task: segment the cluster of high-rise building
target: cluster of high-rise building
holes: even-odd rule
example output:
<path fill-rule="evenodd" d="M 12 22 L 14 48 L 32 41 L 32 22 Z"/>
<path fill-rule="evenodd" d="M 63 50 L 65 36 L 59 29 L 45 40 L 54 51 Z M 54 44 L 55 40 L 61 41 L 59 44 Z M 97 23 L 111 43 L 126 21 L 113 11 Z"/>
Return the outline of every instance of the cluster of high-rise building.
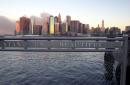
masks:
<path fill-rule="evenodd" d="M 16 35 L 60 35 L 58 36 L 63 35 L 71 35 L 75 36 L 79 34 L 84 34 L 88 33 L 89 29 L 89 24 L 82 24 L 80 21 L 76 20 L 71 20 L 71 16 L 66 16 L 66 21 L 62 22 L 61 17 L 60 13 L 57 17 L 56 15 L 55 17 L 50 15 L 41 17 L 41 18 L 33 16 L 29 18 L 25 17 L 26 16 L 20 17 L 20 20 L 18 21 L 16 21 L 16 29 L 15 31 Z"/>
<path fill-rule="evenodd" d="M 89 24 L 84 24 L 82 23 L 78 20 L 73 20 L 72 21 L 71 16 L 66 16 L 66 20 L 64 21 L 62 21 L 60 13 L 58 16 L 46 15 L 46 14 L 41 17 L 39 17 L 31 16 L 30 18 L 24 17 L 26 16 L 20 17 L 20 20 L 16 21 L 16 25 L 15 34 L 18 35 L 41 35 L 46 36 L 50 35 L 59 36 L 75 36 L 86 35 L 90 34 L 88 35 L 99 36 L 103 36 L 107 34 L 109 34 L 110 31 L 113 31 L 113 33 L 118 34 L 116 35 L 121 34 L 121 30 L 117 27 L 105 28 L 104 24 L 104 20 L 103 19 L 101 24 L 100 26 L 99 23 L 97 27 L 91 27 L 91 28 L 90 30 Z M 126 30 L 129 30 L 130 28 L 130 26 L 128 26 L 127 25 Z"/>

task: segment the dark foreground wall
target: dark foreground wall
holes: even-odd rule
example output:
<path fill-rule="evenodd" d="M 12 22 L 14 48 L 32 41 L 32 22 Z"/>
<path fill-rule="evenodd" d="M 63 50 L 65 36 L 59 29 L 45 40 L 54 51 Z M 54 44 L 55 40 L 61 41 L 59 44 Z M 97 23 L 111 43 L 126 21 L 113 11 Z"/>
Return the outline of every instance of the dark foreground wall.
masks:
<path fill-rule="evenodd" d="M 127 69 L 126 76 L 126 85 L 130 85 L 130 64 L 127 65 Z M 120 64 L 119 64 L 116 69 L 116 73 L 115 74 L 118 84 L 119 85 L 120 78 L 121 66 Z M 128 43 L 128 62 L 129 63 L 130 63 L 130 35 L 129 34 Z"/>

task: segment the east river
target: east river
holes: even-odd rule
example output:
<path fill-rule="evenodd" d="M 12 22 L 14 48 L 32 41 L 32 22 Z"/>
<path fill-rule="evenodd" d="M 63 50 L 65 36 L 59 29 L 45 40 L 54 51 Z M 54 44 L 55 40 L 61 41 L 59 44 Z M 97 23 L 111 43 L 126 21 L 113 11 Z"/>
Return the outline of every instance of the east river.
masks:
<path fill-rule="evenodd" d="M 33 52 L 0 52 L 0 85 L 111 85 L 111 83 L 110 82 L 105 80 L 104 75 L 105 70 L 104 65 L 104 53 L 84 53 L 86 52 L 80 53 L 51 53 Z"/>

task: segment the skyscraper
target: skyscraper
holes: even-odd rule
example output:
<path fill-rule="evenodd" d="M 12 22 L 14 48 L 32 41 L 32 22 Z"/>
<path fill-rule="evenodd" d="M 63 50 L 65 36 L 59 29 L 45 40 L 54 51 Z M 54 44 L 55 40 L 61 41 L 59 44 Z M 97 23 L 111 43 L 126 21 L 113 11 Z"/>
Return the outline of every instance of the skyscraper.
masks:
<path fill-rule="evenodd" d="M 21 17 L 20 20 L 20 34 L 25 35 L 29 34 L 30 22 L 31 22 L 29 18 L 23 17 Z"/>
<path fill-rule="evenodd" d="M 58 16 L 59 30 L 61 34 L 62 33 L 62 29 L 61 22 L 62 24 L 60 12 Z"/>
<path fill-rule="evenodd" d="M 78 33 L 83 33 L 83 24 L 81 23 L 79 23 Z"/>
<path fill-rule="evenodd" d="M 61 23 L 61 16 L 59 12 L 58 19 L 58 23 Z"/>
<path fill-rule="evenodd" d="M 42 33 L 43 35 L 47 35 L 49 32 L 49 23 L 50 19 L 49 21 L 49 16 L 45 16 L 43 19 L 43 20 Z"/>
<path fill-rule="evenodd" d="M 64 34 L 68 32 L 68 23 L 66 22 L 67 23 L 62 23 L 62 34 Z"/>
<path fill-rule="evenodd" d="M 70 27 L 71 21 L 71 16 L 66 16 L 66 21 L 68 24 L 68 33 L 70 31 Z"/>
<path fill-rule="evenodd" d="M 58 23 L 58 17 L 56 15 L 54 18 L 54 22 L 57 23 Z"/>
<path fill-rule="evenodd" d="M 50 16 L 49 21 L 49 34 L 54 34 L 54 17 L 52 16 Z"/>
<path fill-rule="evenodd" d="M 104 24 L 104 20 L 102 20 L 102 24 L 101 31 L 104 32 L 105 30 Z"/>
<path fill-rule="evenodd" d="M 43 20 L 42 25 L 42 35 L 46 35 L 49 34 L 49 19 L 50 15 L 49 14 L 44 12 L 44 13 L 41 14 L 42 20 Z"/>
<path fill-rule="evenodd" d="M 70 31 L 74 33 L 78 33 L 79 25 L 80 22 L 76 20 L 72 20 L 74 21 L 71 21 L 70 27 Z"/>
<path fill-rule="evenodd" d="M 89 24 L 83 24 L 83 33 L 86 34 L 89 32 Z"/>
<path fill-rule="evenodd" d="M 66 21 L 68 24 L 69 26 L 71 22 L 71 16 L 66 16 Z"/>
<path fill-rule="evenodd" d="M 16 30 L 15 28 L 16 34 L 18 34 L 20 33 L 20 21 L 16 21 Z"/>
<path fill-rule="evenodd" d="M 30 17 L 31 23 L 31 25 L 29 30 L 30 34 L 32 34 L 33 36 L 34 32 L 34 28 L 35 22 L 35 17 L 33 16 Z"/>
<path fill-rule="evenodd" d="M 55 23 L 54 26 L 55 31 L 54 29 L 55 32 L 55 35 L 61 34 L 59 32 L 59 23 Z"/>

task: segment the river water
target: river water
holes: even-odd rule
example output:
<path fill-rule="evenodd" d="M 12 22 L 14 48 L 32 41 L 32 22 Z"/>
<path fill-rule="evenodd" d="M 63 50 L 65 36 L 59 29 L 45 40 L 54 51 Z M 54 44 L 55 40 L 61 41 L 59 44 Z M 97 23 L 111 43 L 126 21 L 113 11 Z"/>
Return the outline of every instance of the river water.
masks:
<path fill-rule="evenodd" d="M 103 59 L 104 53 L 54 53 L 26 52 L 0 52 L 0 85 L 111 85 L 109 81 L 106 81 L 104 77 L 104 70 L 105 72 L 104 65 L 104 57 Z"/>

